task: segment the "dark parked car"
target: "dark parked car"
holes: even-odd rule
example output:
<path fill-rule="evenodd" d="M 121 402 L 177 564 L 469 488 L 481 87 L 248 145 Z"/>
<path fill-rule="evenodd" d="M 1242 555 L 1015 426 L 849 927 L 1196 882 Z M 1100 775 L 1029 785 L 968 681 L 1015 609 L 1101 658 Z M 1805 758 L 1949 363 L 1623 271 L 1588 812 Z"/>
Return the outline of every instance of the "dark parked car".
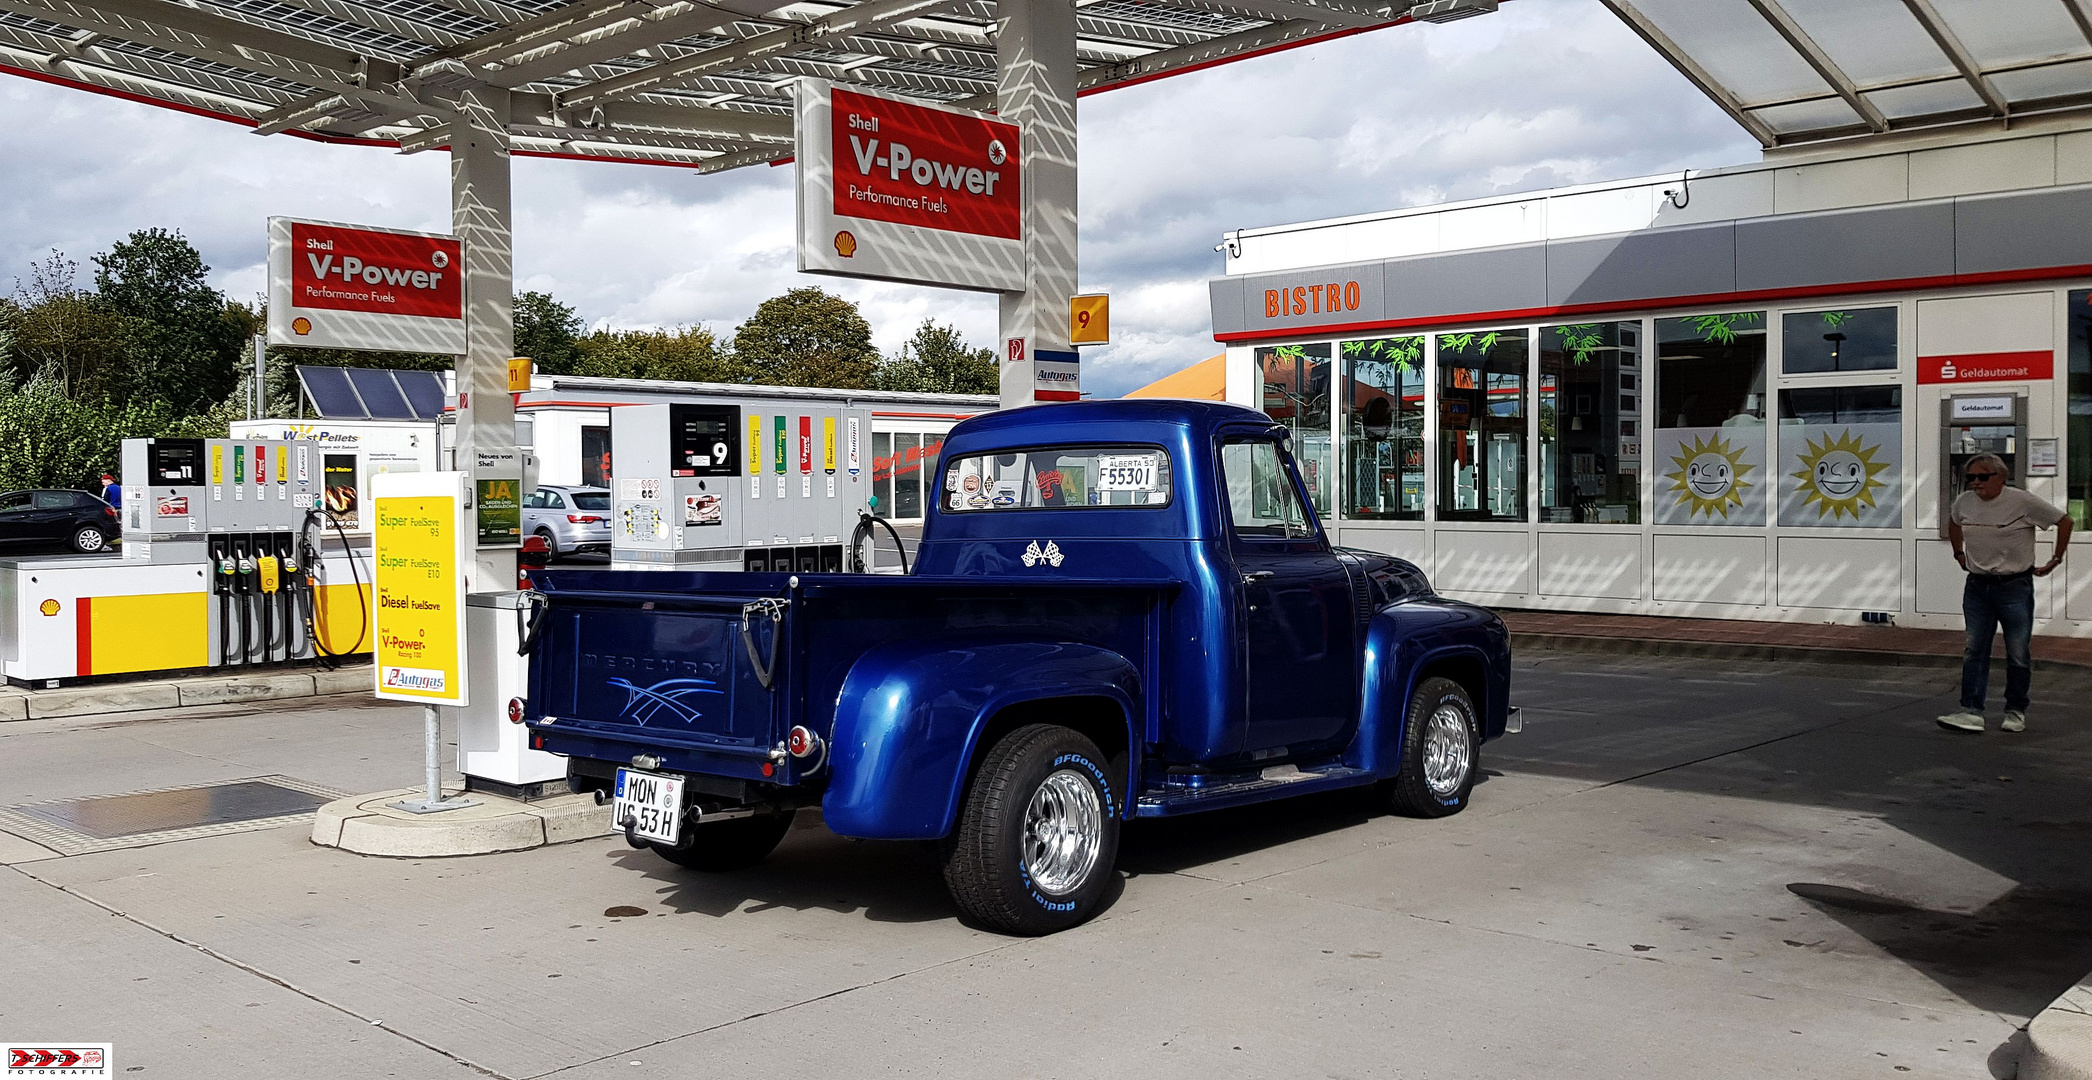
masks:
<path fill-rule="evenodd" d="M 118 512 L 97 495 L 77 490 L 22 490 L 0 494 L 0 543 L 14 549 L 63 546 L 79 553 L 104 551 L 110 537 L 121 534 Z"/>

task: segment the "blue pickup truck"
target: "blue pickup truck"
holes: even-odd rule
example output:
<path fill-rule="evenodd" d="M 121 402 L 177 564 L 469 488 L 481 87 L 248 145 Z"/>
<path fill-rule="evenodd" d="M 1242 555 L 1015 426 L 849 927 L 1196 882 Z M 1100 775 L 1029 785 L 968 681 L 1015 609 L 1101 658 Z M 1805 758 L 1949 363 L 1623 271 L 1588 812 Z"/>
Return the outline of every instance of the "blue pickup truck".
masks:
<path fill-rule="evenodd" d="M 760 862 L 781 841 L 798 807 L 820 806 L 828 829 L 849 837 L 938 841 L 948 890 L 966 916 L 1004 933 L 1043 934 L 1077 924 L 1094 913 L 1112 875 L 1122 821 L 1184 814 L 1372 783 L 1398 811 L 1432 818 L 1467 805 L 1482 743 L 1517 727 L 1509 703 L 1508 632 L 1489 610 L 1437 596 L 1416 566 L 1384 554 L 1333 547 L 1307 503 L 1282 427 L 1246 407 L 1191 401 L 1100 401 L 1023 408 L 974 418 L 953 428 L 944 447 L 915 565 L 907 575 L 558 570 L 532 573 L 538 600 L 525 719 L 535 747 L 570 757 L 570 785 L 609 803 L 628 840 L 685 867 L 721 871 Z"/>

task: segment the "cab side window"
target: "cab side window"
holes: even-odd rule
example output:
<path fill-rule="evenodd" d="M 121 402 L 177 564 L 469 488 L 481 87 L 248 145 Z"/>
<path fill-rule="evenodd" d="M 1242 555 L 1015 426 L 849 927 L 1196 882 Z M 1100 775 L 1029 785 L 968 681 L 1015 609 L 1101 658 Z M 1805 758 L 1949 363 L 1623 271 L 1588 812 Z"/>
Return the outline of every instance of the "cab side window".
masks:
<path fill-rule="evenodd" d="M 25 491 L 8 493 L 0 496 L 0 512 L 23 511 L 30 508 L 31 493 Z"/>
<path fill-rule="evenodd" d="M 546 491 L 542 493 L 545 507 L 549 509 L 565 509 L 565 502 L 560 493 L 552 491 Z"/>
<path fill-rule="evenodd" d="M 1296 539 L 1313 536 L 1294 484 L 1285 468 L 1276 443 L 1267 441 L 1241 441 L 1222 444 L 1222 472 L 1227 491 L 1232 524 L 1238 537 Z"/>
<path fill-rule="evenodd" d="M 73 499 L 69 493 L 58 491 L 47 491 L 34 493 L 34 509 L 70 509 L 73 505 Z"/>

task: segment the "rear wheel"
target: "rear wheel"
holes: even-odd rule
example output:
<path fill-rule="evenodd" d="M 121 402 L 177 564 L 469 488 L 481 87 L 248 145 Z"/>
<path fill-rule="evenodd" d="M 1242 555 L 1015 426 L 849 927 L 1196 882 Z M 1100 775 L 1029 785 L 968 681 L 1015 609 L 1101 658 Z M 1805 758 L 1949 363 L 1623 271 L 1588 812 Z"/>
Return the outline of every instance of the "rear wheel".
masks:
<path fill-rule="evenodd" d="M 1412 697 L 1404 727 L 1400 773 L 1384 786 L 1393 808 L 1411 816 L 1436 818 L 1455 814 L 1467 806 L 1477 771 L 1480 740 L 1478 714 L 1469 693 L 1459 684 L 1443 677 L 1423 680 Z"/>
<path fill-rule="evenodd" d="M 710 872 L 737 870 L 760 863 L 770 855 L 790 829 L 794 815 L 790 812 L 778 812 L 697 825 L 689 847 L 678 848 L 657 844 L 649 845 L 665 859 L 680 866 Z"/>
<path fill-rule="evenodd" d="M 988 750 L 968 791 L 953 833 L 943 844 L 944 879 L 954 900 L 965 914 L 985 926 L 1010 934 L 1040 935 L 1075 926 L 1094 914 L 1114 873 L 1120 813 L 1104 757 L 1090 740 L 1071 730 L 1051 725 L 1031 725 L 1012 731 Z"/>
<path fill-rule="evenodd" d="M 562 555 L 557 539 L 549 529 L 541 527 L 535 531 L 535 535 L 543 538 L 546 542 L 548 551 L 547 562 L 557 561 Z"/>
<path fill-rule="evenodd" d="M 70 538 L 71 545 L 75 551 L 82 553 L 100 552 L 106 545 L 106 535 L 98 526 L 88 525 L 77 528 Z"/>

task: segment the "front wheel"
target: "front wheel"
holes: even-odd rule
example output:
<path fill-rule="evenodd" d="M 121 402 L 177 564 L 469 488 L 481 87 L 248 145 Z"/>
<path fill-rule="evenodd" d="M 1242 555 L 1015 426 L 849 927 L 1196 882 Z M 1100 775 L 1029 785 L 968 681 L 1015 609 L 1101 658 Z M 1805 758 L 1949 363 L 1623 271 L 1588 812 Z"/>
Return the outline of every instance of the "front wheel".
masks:
<path fill-rule="evenodd" d="M 98 527 L 90 525 L 79 527 L 71 537 L 71 545 L 76 552 L 89 553 L 101 551 L 106 545 L 106 534 Z"/>
<path fill-rule="evenodd" d="M 955 902 L 973 920 L 1004 933 L 1035 937 L 1077 925 L 1095 913 L 1114 873 L 1120 814 L 1104 757 L 1090 740 L 1067 728 L 1032 724 L 1009 733 L 988 750 L 968 791 L 954 832 L 943 844 L 944 879 Z"/>
<path fill-rule="evenodd" d="M 680 848 L 657 844 L 649 844 L 664 859 L 683 867 L 710 872 L 730 871 L 755 865 L 768 857 L 790 829 L 794 815 L 790 812 L 778 812 L 697 825 L 688 847 Z"/>
<path fill-rule="evenodd" d="M 1432 818 L 1453 815 L 1467 806 L 1478 769 L 1480 730 L 1477 711 L 1469 694 L 1460 684 L 1444 678 L 1424 679 L 1412 697 L 1403 729 L 1400 773 L 1384 787 L 1395 810 L 1412 816 Z"/>

